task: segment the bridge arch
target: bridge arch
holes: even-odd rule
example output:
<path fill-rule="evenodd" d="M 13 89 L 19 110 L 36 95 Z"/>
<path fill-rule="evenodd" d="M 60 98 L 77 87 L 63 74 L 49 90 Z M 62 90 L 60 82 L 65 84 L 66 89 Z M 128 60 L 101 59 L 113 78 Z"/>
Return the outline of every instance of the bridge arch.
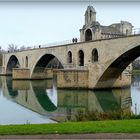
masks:
<path fill-rule="evenodd" d="M 113 87 L 113 85 L 118 78 L 120 75 L 121 77 L 121 74 L 126 68 L 129 64 L 133 62 L 136 58 L 140 56 L 140 45 L 135 46 L 137 47 L 131 47 L 131 49 L 129 49 L 125 52 L 121 54 L 111 63 L 103 73 L 101 77 L 99 79 L 96 85 L 97 89 L 98 88 L 102 85 L 100 84 L 106 83 L 105 85 L 106 87 L 104 88 L 109 87 Z"/>
<path fill-rule="evenodd" d="M 38 102 L 44 110 L 48 112 L 52 112 L 56 110 L 58 108 L 54 105 L 56 104 L 53 104 L 53 103 L 48 96 L 45 90 L 46 89 L 42 89 L 37 87 L 33 87 L 33 90 L 36 98 Z"/>
<path fill-rule="evenodd" d="M 12 69 L 15 68 L 19 68 L 21 66 L 18 59 L 15 55 L 14 55 L 10 56 L 10 57 L 7 64 L 6 69 L 6 74 L 10 74 L 11 76 L 12 72 Z"/>
<path fill-rule="evenodd" d="M 55 55 L 47 53 L 46 53 L 42 55 L 41 55 L 35 63 L 31 71 L 31 77 L 33 77 L 33 74 L 36 73 L 43 73 L 47 67 L 50 68 L 64 68 L 63 63 L 59 60 L 61 59 L 58 59 Z M 51 64 L 52 62 L 52 66 Z"/>

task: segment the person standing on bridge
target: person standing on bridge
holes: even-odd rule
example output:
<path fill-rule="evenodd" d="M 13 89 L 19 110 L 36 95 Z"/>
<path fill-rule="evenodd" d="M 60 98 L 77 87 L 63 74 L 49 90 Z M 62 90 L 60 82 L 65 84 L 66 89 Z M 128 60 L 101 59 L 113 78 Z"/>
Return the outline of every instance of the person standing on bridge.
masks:
<path fill-rule="evenodd" d="M 77 43 L 77 38 L 75 38 L 75 43 Z"/>
<path fill-rule="evenodd" d="M 74 37 L 72 40 L 73 44 L 75 41 Z"/>

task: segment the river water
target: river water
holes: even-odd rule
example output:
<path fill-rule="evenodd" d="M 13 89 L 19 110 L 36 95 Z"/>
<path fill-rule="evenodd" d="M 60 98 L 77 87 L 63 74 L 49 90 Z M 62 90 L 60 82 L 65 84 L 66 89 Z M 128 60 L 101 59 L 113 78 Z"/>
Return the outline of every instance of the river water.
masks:
<path fill-rule="evenodd" d="M 56 83 L 52 80 L 35 80 L 31 81 L 13 80 L 9 77 L 1 76 L 0 79 L 0 124 L 4 125 L 5 124 L 28 124 L 53 123 L 74 120 L 78 110 L 82 110 L 84 112 L 91 111 L 106 112 L 123 110 L 124 111 L 129 111 L 135 114 L 140 114 L 140 75 L 132 75 L 132 83 L 130 88 L 120 89 L 116 89 L 103 91 L 81 90 L 57 90 Z"/>

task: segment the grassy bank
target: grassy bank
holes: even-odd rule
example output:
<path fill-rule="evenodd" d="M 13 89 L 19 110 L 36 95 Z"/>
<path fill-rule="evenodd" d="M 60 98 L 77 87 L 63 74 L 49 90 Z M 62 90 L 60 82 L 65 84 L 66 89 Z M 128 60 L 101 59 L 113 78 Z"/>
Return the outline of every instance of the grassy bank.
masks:
<path fill-rule="evenodd" d="M 0 135 L 4 135 L 9 134 L 7 135 L 23 134 L 21 135 L 28 134 L 61 134 L 86 133 L 101 133 L 101 132 L 105 133 L 109 132 L 114 133 L 119 132 L 128 133 L 136 133 L 140 132 L 140 120 L 117 120 L 113 121 L 101 121 L 83 122 L 70 122 L 66 123 L 50 124 L 38 124 L 32 125 L 34 124 L 16 125 L 8 125 L 4 126 L 0 125 Z"/>
<path fill-rule="evenodd" d="M 134 69 L 133 71 L 132 69 L 132 74 L 140 74 L 140 69 Z"/>

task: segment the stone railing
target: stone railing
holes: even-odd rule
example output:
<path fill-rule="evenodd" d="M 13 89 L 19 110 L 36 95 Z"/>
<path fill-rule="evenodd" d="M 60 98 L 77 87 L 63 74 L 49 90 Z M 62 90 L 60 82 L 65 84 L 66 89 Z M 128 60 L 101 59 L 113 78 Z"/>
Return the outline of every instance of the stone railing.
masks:
<path fill-rule="evenodd" d="M 65 41 L 57 42 L 45 44 L 40 46 L 44 48 L 45 47 L 57 46 L 62 45 L 74 43 L 73 41 L 71 40 L 67 40 Z M 77 38 L 77 42 L 74 42 L 76 43 L 80 42 L 80 39 Z"/>
<path fill-rule="evenodd" d="M 67 40 L 63 41 L 50 43 L 41 45 L 36 45 L 29 48 L 33 48 L 31 49 L 39 48 L 43 48 L 56 46 L 68 44 L 77 43 L 81 41 L 79 40 L 81 39 L 77 38 L 77 42 L 73 42 L 72 38 L 71 40 Z"/>
<path fill-rule="evenodd" d="M 7 53 L 18 52 L 23 51 L 36 49 L 43 48 L 51 47 L 55 46 L 64 45 L 70 44 L 74 43 L 72 44 L 80 42 L 80 40 L 78 37 L 76 42 L 73 42 L 72 38 L 71 40 L 67 40 L 63 41 L 50 43 L 46 44 L 40 45 L 29 46 L 21 49 L 18 49 L 10 51 L 4 51 L 5 53 L 9 52 Z"/>

